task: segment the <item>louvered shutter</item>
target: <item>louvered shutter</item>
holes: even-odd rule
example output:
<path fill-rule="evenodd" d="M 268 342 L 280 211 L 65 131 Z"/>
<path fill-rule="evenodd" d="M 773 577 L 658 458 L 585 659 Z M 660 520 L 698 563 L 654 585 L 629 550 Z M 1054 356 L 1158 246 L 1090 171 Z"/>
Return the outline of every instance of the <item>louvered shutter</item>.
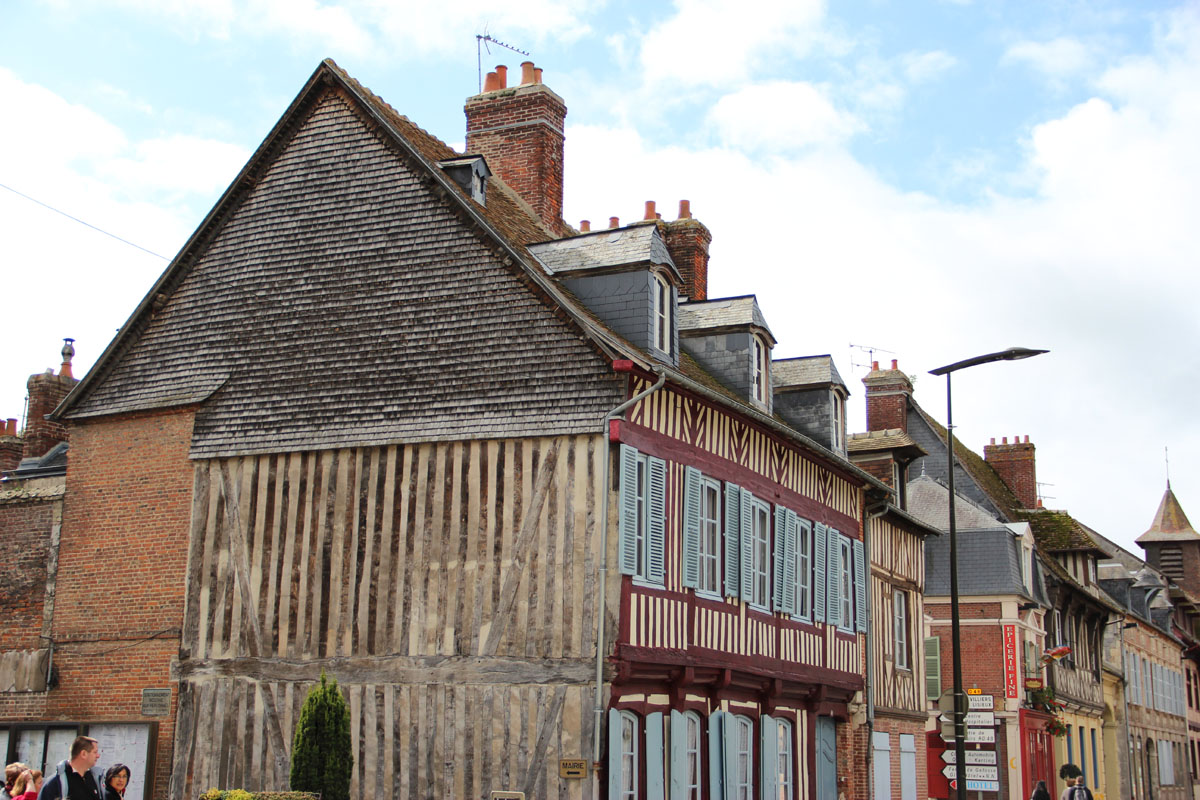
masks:
<path fill-rule="evenodd" d="M 798 552 L 798 531 L 799 527 L 797 515 L 790 510 L 784 510 L 785 524 L 783 586 L 783 611 L 793 615 L 797 613 L 797 579 L 796 575 Z"/>
<path fill-rule="evenodd" d="M 619 538 L 620 564 L 621 573 L 627 575 L 636 575 L 638 560 L 636 533 L 637 529 L 637 470 L 638 450 L 622 444 L 620 450 Z"/>
<path fill-rule="evenodd" d="M 855 601 L 855 627 L 858 632 L 863 633 L 867 632 L 867 574 L 865 562 L 865 550 L 862 540 L 852 540 L 854 565 Z"/>
<path fill-rule="evenodd" d="M 826 582 L 826 623 L 840 627 L 844 624 L 851 624 L 853 621 L 842 621 L 841 616 L 841 537 L 839 532 L 833 529 L 829 529 L 827 539 L 827 552 L 826 563 L 827 567 Z"/>
<path fill-rule="evenodd" d="M 672 709 L 670 713 L 669 760 L 669 776 L 670 784 L 668 797 L 672 800 L 686 800 L 687 760 L 687 717 L 682 713 Z"/>
<path fill-rule="evenodd" d="M 765 714 L 760 717 L 760 796 L 762 800 L 777 800 L 778 760 L 778 734 L 775 719 Z"/>
<path fill-rule="evenodd" d="M 936 637 L 929 637 L 924 640 L 924 657 L 926 692 L 927 699 L 936 703 L 941 696 L 940 649 L 940 639 Z"/>
<path fill-rule="evenodd" d="M 645 715 L 646 767 L 646 784 L 648 800 L 665 800 L 663 715 L 660 711 Z"/>
<path fill-rule="evenodd" d="M 724 534 L 725 570 L 725 595 L 732 597 L 739 597 L 741 584 L 740 554 L 741 550 L 741 510 L 742 490 L 734 484 L 727 482 L 725 494 L 725 529 Z"/>
<path fill-rule="evenodd" d="M 699 582 L 700 518 L 702 486 L 702 477 L 700 471 L 688 465 L 685 469 L 685 480 L 683 526 L 683 548 L 682 581 L 684 587 L 697 589 Z"/>
<path fill-rule="evenodd" d="M 735 793 L 737 788 L 735 785 L 738 779 L 737 763 L 738 753 L 738 738 L 740 723 L 739 718 L 735 715 L 727 713 L 723 721 L 723 738 L 724 774 L 725 778 L 724 793 L 725 800 L 737 800 Z"/>
<path fill-rule="evenodd" d="M 779 612 L 785 610 L 784 591 L 785 582 L 784 577 L 786 555 L 787 523 L 786 510 L 776 505 L 774 516 L 774 536 L 772 580 L 772 609 Z"/>
<path fill-rule="evenodd" d="M 709 759 L 709 797 L 713 800 L 719 800 L 724 797 L 724 734 L 725 712 L 717 711 L 711 714 L 708 719 Z"/>
<path fill-rule="evenodd" d="M 621 715 L 617 709 L 610 709 L 608 713 L 608 797 L 613 798 L 620 797 L 622 772 L 621 747 Z"/>
<path fill-rule="evenodd" d="M 754 583 L 753 578 L 753 561 L 754 533 L 753 529 L 754 495 L 743 488 L 741 501 L 740 532 L 741 549 L 740 554 L 740 573 L 741 599 L 749 603 L 753 596 Z"/>
<path fill-rule="evenodd" d="M 648 519 L 647 532 L 648 542 L 647 579 L 652 582 L 663 583 L 665 576 L 665 514 L 666 464 L 661 458 L 647 458 L 648 484 Z"/>
<path fill-rule="evenodd" d="M 813 590 L 812 614 L 814 622 L 824 622 L 826 618 L 826 591 L 828 527 L 821 523 L 816 523 L 814 531 L 814 539 L 812 548 L 814 567 L 814 571 L 811 577 Z"/>

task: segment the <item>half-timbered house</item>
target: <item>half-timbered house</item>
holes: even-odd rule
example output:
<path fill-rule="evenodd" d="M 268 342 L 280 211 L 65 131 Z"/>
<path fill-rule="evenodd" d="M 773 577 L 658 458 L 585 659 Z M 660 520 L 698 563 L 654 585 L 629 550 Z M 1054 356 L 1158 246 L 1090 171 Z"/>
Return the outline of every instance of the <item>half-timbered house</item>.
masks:
<path fill-rule="evenodd" d="M 493 790 L 523 791 L 527 797 L 702 798 L 863 796 L 866 767 L 853 754 L 850 720 L 862 707 L 868 586 L 863 522 L 869 494 L 888 488 L 844 458 L 844 395 L 828 384 L 816 436 L 773 414 L 774 378 L 773 337 L 753 297 L 707 299 L 708 231 L 686 209 L 668 223 L 648 207 L 645 221 L 602 231 L 574 231 L 561 220 L 564 104 L 529 63 L 514 88 L 500 68 L 467 104 L 467 155 L 453 152 L 328 62 L 324 62 L 58 414 L 75 431 L 63 539 L 83 577 L 88 537 L 115 531 L 129 551 L 129 585 L 63 587 L 70 603 L 128 603 L 137 629 L 156 632 L 135 673 L 110 649 L 83 642 L 60 664 L 61 688 L 78 687 L 100 668 L 131 682 L 107 713 L 136 715 L 139 686 L 168 686 L 171 700 L 156 743 L 173 765 L 152 796 L 193 797 L 206 786 L 278 787 L 285 783 L 291 730 L 304 694 L 323 668 L 338 679 L 350 702 L 354 747 L 353 796 L 486 797 Z M 57 634 L 85 627 L 77 615 L 53 622 Z"/>

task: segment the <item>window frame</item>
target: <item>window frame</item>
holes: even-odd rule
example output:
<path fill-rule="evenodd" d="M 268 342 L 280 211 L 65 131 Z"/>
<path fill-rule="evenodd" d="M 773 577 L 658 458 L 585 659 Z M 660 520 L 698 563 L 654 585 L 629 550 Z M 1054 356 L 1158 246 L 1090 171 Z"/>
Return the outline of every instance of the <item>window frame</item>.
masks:
<path fill-rule="evenodd" d="M 780 798 L 791 798 L 795 797 L 794 730 L 791 720 L 782 718 L 774 718 L 776 729 L 776 796 Z"/>
<path fill-rule="evenodd" d="M 672 324 L 673 320 L 670 284 L 660 272 L 652 272 L 653 309 L 652 314 L 652 345 L 656 349 L 669 357 L 672 357 Z"/>
<path fill-rule="evenodd" d="M 702 475 L 700 485 L 700 506 L 698 510 L 700 527 L 697 557 L 699 562 L 697 593 L 702 596 L 718 600 L 722 598 L 724 587 L 724 566 L 722 560 L 725 546 L 724 539 L 724 493 L 721 481 Z M 707 535 L 711 532 L 705 529 L 711 523 L 715 537 L 711 543 L 715 549 L 713 553 L 707 553 L 705 549 Z M 705 564 L 712 566 L 713 572 L 713 584 L 711 588 L 705 586 Z M 709 493 L 710 489 L 715 500 L 715 516 L 706 519 L 706 513 L 709 509 Z"/>
<path fill-rule="evenodd" d="M 734 774 L 725 777 L 730 783 L 730 795 L 733 800 L 754 800 L 754 776 L 755 772 L 754 747 L 754 726 L 751 718 L 741 715 L 732 715 L 734 726 L 733 742 L 735 749 L 733 756 Z M 745 782 L 740 781 L 737 772 L 745 764 Z"/>
<path fill-rule="evenodd" d="M 841 604 L 841 619 L 838 626 L 840 630 L 852 632 L 855 628 L 855 586 L 853 547 L 852 541 L 847 537 L 839 535 L 837 544 L 839 548 L 840 564 L 841 595 L 839 599 Z"/>
<path fill-rule="evenodd" d="M 900 670 L 911 671 L 912 667 L 909 651 L 909 614 L 907 592 L 901 589 L 893 588 L 893 658 L 895 667 Z"/>
<path fill-rule="evenodd" d="M 705 740 L 701 718 L 698 712 L 691 710 L 682 712 L 685 723 L 683 750 L 685 770 L 688 763 L 689 756 L 694 754 L 694 772 L 690 775 L 685 774 L 682 783 L 684 791 L 684 800 L 700 800 L 703 792 L 703 753 L 705 749 Z M 688 736 L 694 725 L 696 736 L 695 740 L 696 746 L 694 751 L 688 748 Z"/>
<path fill-rule="evenodd" d="M 769 383 L 769 351 L 764 340 L 760 334 L 754 333 L 752 337 L 752 370 L 751 375 L 752 383 L 751 400 L 765 407 L 768 401 Z"/>
<path fill-rule="evenodd" d="M 638 715 L 625 709 L 619 711 L 619 719 L 622 726 L 619 740 L 623 746 L 619 756 L 619 762 L 621 766 L 621 787 L 618 796 L 612 800 L 622 800 L 627 797 L 637 799 L 640 793 L 640 728 Z M 632 766 L 631 781 L 624 781 L 626 774 L 625 768 L 627 763 Z M 625 734 L 627 724 L 631 733 L 630 737 L 626 741 Z M 629 744 L 629 751 L 624 748 L 625 744 Z"/>
<path fill-rule="evenodd" d="M 814 527 L 810 521 L 800 518 L 797 525 L 796 548 L 796 618 L 808 622 L 813 620 L 814 588 L 814 572 L 813 565 L 815 554 L 815 540 Z"/>
<path fill-rule="evenodd" d="M 771 577 L 772 563 L 771 536 L 773 515 L 771 505 L 765 501 L 756 497 L 751 501 L 750 528 L 747 532 L 751 540 L 750 544 L 751 562 L 749 568 L 751 585 L 747 601 L 751 608 L 761 611 L 770 611 L 772 598 L 771 589 Z M 761 535 L 758 527 L 762 521 Z M 761 588 L 761 597 L 757 593 Z"/>

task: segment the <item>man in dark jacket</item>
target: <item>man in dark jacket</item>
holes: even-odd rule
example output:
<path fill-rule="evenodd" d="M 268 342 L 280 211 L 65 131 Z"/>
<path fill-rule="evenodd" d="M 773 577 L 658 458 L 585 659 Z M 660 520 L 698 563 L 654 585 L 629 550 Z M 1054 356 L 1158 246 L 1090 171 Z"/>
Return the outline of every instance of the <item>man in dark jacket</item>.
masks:
<path fill-rule="evenodd" d="M 73 741 L 70 759 L 62 761 L 57 765 L 56 774 L 45 781 L 38 795 L 38 800 L 102 800 L 102 775 L 96 767 L 100 754 L 98 741 L 92 737 L 79 736 Z"/>

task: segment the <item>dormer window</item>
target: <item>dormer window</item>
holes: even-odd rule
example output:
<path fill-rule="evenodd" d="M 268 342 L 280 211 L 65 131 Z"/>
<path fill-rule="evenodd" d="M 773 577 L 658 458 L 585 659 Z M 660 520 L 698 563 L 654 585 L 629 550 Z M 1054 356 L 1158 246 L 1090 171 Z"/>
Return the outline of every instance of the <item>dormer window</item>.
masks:
<path fill-rule="evenodd" d="M 845 406 L 844 399 L 838 391 L 833 391 L 831 407 L 833 449 L 843 453 L 846 449 L 845 432 Z M 894 485 L 898 488 L 898 482 Z"/>
<path fill-rule="evenodd" d="M 768 350 L 761 336 L 756 333 L 753 337 L 753 371 L 752 375 L 753 399 L 760 404 L 765 404 L 769 388 L 768 383 L 769 379 L 768 370 Z"/>
<path fill-rule="evenodd" d="M 654 346 L 662 353 L 670 355 L 671 351 L 671 333 L 672 301 L 670 285 L 661 274 L 654 274 L 652 287 L 653 295 L 653 319 L 654 333 L 653 338 Z"/>

